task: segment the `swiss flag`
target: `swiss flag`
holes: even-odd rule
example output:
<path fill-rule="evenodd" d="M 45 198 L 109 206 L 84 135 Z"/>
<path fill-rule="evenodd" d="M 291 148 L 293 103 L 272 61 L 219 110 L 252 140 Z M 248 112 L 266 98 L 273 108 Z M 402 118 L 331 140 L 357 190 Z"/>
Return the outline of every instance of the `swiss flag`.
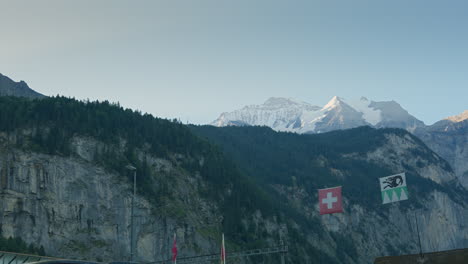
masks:
<path fill-rule="evenodd" d="M 342 203 L 341 186 L 331 188 L 323 189 L 319 189 L 319 205 L 320 215 L 327 214 L 338 213 L 342 213 L 343 211 Z"/>

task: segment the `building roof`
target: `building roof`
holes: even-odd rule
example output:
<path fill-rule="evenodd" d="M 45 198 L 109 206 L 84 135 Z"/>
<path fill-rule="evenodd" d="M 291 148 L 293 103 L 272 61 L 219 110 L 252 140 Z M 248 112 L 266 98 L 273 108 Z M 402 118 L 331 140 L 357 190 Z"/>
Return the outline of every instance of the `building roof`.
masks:
<path fill-rule="evenodd" d="M 375 259 L 374 264 L 426 264 L 424 263 L 431 264 L 468 264 L 468 248 L 464 249 L 461 249 L 445 251 L 426 253 L 424 253 L 422 257 L 418 254 L 411 255 L 395 256 L 380 257 Z"/>

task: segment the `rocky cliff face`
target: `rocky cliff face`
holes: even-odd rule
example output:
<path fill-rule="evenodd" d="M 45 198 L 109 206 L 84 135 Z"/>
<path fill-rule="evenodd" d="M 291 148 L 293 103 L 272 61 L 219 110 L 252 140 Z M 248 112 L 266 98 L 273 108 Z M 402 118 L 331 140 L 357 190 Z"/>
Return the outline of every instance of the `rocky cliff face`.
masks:
<path fill-rule="evenodd" d="M 288 153 L 293 153 L 296 167 L 282 177 L 291 179 L 292 185 L 277 182 L 267 179 L 278 194 L 288 200 L 291 208 L 303 215 L 307 219 L 306 223 L 297 221 L 297 218 L 288 219 L 288 232 L 290 238 L 301 232 L 307 242 L 298 242 L 293 239 L 288 240 L 291 249 L 311 245 L 306 250 L 305 263 L 316 261 L 331 263 L 370 263 L 379 256 L 419 253 L 416 225 L 416 217 L 419 224 L 423 252 L 428 252 L 466 247 L 468 243 L 468 227 L 466 223 L 468 216 L 467 192 L 463 189 L 448 163 L 424 145 L 420 140 L 408 133 L 383 132 L 385 139 L 375 148 L 362 147 L 353 151 L 345 142 L 337 145 L 343 152 L 339 156 L 320 154 L 307 154 L 314 145 L 307 143 L 306 137 L 320 137 L 319 144 L 324 144 L 327 151 L 332 153 L 334 144 L 338 139 L 327 139 L 327 134 L 306 136 L 286 134 L 276 136 L 260 128 L 252 128 L 244 132 L 247 128 L 206 128 L 199 129 L 199 133 L 224 146 L 225 150 L 241 164 L 253 164 L 240 155 L 249 149 L 257 158 L 252 166 L 247 168 L 257 175 L 256 167 L 263 167 L 264 163 L 268 165 L 272 171 L 281 170 L 281 164 L 270 159 L 276 155 L 278 150 Z M 384 177 L 375 166 L 389 172 L 406 172 L 409 186 L 409 200 L 392 204 L 382 205 L 379 193 L 378 177 Z M 345 214 L 319 216 L 316 189 L 334 186 L 325 184 L 343 185 L 343 191 Z M 367 138 L 365 142 L 370 145 L 376 142 L 364 127 L 353 133 L 346 131 L 332 133 L 351 141 L 358 141 L 363 137 Z M 283 142 L 279 147 L 264 147 L 270 142 Z M 312 163 L 317 167 L 306 172 L 304 176 L 300 176 Z M 243 141 L 256 143 L 243 146 Z M 301 165 L 301 155 L 307 155 Z M 256 138 L 254 130 L 258 130 Z M 316 188 L 314 182 L 319 184 Z"/>
<path fill-rule="evenodd" d="M 43 95 L 38 93 L 30 88 L 29 87 L 24 81 L 16 82 L 15 82 L 6 76 L 0 74 L 0 96 L 14 96 L 32 98 L 41 98 L 45 96 Z"/>
<path fill-rule="evenodd" d="M 348 161 L 380 164 L 396 171 L 410 171 L 416 175 L 420 175 L 430 182 L 426 195 L 414 199 L 418 201 L 418 210 L 402 202 L 384 206 L 370 207 L 365 204 L 369 202 L 355 203 L 350 186 L 344 184 L 346 214 L 318 216 L 316 192 L 299 183 L 291 185 L 277 184 L 270 185 L 281 199 L 285 199 L 295 213 L 284 212 L 273 218 L 266 217 L 259 208 L 254 214 L 245 215 L 237 219 L 253 234 L 273 245 L 275 236 L 281 235 L 290 247 L 289 261 L 299 260 L 306 263 L 319 260 L 329 263 L 368 263 L 378 256 L 418 252 L 414 218 L 415 213 L 419 221 L 424 251 L 442 250 L 461 247 L 468 242 L 467 209 L 464 193 L 456 189 L 456 176 L 444 167 L 445 162 L 410 136 L 386 134 L 385 144 L 369 152 L 352 152 L 342 155 Z M 71 145 L 72 156 L 67 157 L 43 154 L 17 147 L 18 139 L 14 133 L 1 133 L 0 138 L 0 220 L 4 236 L 18 236 L 28 242 L 43 246 L 49 255 L 71 258 L 99 260 L 123 260 L 129 257 L 131 184 L 126 177 L 106 170 L 95 162 L 95 156 L 105 145 L 93 139 L 82 137 L 74 137 Z M 203 195 L 207 182 L 197 174 L 183 169 L 178 164 L 186 158 L 178 153 L 173 159 L 162 159 L 139 152 L 140 159 L 145 158 L 159 183 L 171 182 L 167 187 L 172 195 L 157 206 L 141 196 L 137 198 L 135 215 L 136 259 L 142 261 L 169 259 L 173 233 L 177 233 L 180 257 L 219 252 L 218 241 L 224 214 L 217 201 L 210 200 Z M 347 181 L 352 176 L 347 171 L 333 166 L 334 160 L 321 156 L 316 157 L 310 156 L 311 163 L 318 164 L 333 176 L 329 180 Z M 371 197 L 375 190 L 364 185 L 361 190 Z M 228 243 L 229 251 L 234 251 L 235 245 Z M 419 188 L 415 182 L 413 188 Z M 415 181 L 421 177 L 414 176 Z"/>
<path fill-rule="evenodd" d="M 0 222 L 4 237 L 20 237 L 29 243 L 43 245 L 48 255 L 71 258 L 98 260 L 127 260 L 129 256 L 130 242 L 130 230 L 131 184 L 119 175 L 107 171 L 93 162 L 93 154 L 99 142 L 84 138 L 75 138 L 72 146 L 76 155 L 68 158 L 25 151 L 12 147 L 15 137 L 0 133 Z M 217 252 L 218 246 L 214 240 L 220 228 L 220 218 L 215 204 L 200 197 L 198 189 L 202 183 L 196 176 L 181 172 L 175 163 L 167 160 L 148 157 L 148 161 L 161 178 L 171 178 L 176 200 L 156 208 L 139 195 L 136 200 L 135 215 L 136 259 L 147 261 L 169 259 L 173 233 L 177 234 L 180 252 L 182 256 L 194 255 L 201 252 Z"/>
<path fill-rule="evenodd" d="M 445 161 L 431 151 L 426 148 L 427 154 L 432 155 L 431 159 L 425 159 L 418 155 L 414 155 L 414 150 L 418 148 L 418 143 L 408 135 L 404 137 L 397 137 L 393 135 L 387 135 L 387 144 L 373 152 L 367 154 L 367 160 L 374 162 L 378 162 L 383 163 L 397 171 L 408 171 L 408 167 L 414 168 L 413 172 L 436 183 L 440 186 L 451 186 L 455 188 L 442 192 L 435 188 L 428 193 L 421 201 L 421 208 L 401 214 L 397 217 L 393 217 L 392 222 L 399 222 L 397 218 L 405 218 L 409 227 L 414 227 L 414 222 L 413 214 L 418 218 L 421 234 L 421 238 L 423 251 L 438 251 L 466 247 L 468 240 L 468 227 L 465 222 L 468 218 L 468 204 L 464 198 L 457 197 L 458 193 L 467 194 L 461 188 L 459 181 Z M 411 235 L 407 234 L 408 238 L 412 237 L 416 238 L 412 232 Z M 397 212 L 390 212 L 391 218 Z M 399 210 L 394 207 L 389 210 Z M 418 185 L 415 182 L 409 184 Z M 412 199 L 417 198 L 413 195 Z M 393 206 L 398 207 L 395 203 Z"/>
<path fill-rule="evenodd" d="M 468 118 L 468 112 L 466 111 L 462 115 L 449 118 L 438 122 L 433 125 L 423 129 L 416 130 L 415 134 L 419 137 L 433 150 L 449 162 L 463 185 L 468 189 Z"/>
<path fill-rule="evenodd" d="M 322 255 L 327 255 L 339 263 L 369 263 L 378 256 L 384 256 L 417 253 L 419 252 L 416 224 L 416 217 L 418 222 L 423 252 L 430 252 L 467 247 L 468 243 L 468 227 L 466 223 L 468 216 L 468 209 L 466 201 L 453 199 L 449 194 L 432 189 L 425 198 L 416 198 L 414 192 L 410 199 L 420 199 L 421 207 L 417 208 L 409 208 L 406 202 L 395 203 L 387 205 L 381 205 L 371 210 L 359 204 L 352 203 L 346 196 L 352 196 L 352 193 L 346 192 L 347 186 L 343 184 L 345 214 L 319 216 L 317 206 L 311 206 L 309 202 L 316 193 L 309 193 L 302 187 L 288 188 L 277 188 L 301 211 L 305 212 L 309 219 L 318 219 L 320 227 L 327 231 L 322 237 L 312 232 L 307 233 L 308 240 L 315 247 L 323 250 Z M 417 173 L 441 184 L 445 184 L 456 180 L 456 176 L 435 163 L 428 163 L 425 159 L 412 158 L 401 160 L 401 155 L 407 155 L 409 149 L 413 149 L 416 144 L 412 139 L 393 136 L 388 136 L 388 143 L 384 146 L 364 155 L 356 153 L 349 155 L 351 159 L 368 161 L 386 165 L 397 171 L 405 171 L 410 166 L 417 169 Z M 337 170 L 333 172 L 344 177 L 348 177 L 345 172 Z M 368 188 L 363 186 L 363 191 L 367 192 Z M 426 163 L 419 167 L 415 164 Z"/>

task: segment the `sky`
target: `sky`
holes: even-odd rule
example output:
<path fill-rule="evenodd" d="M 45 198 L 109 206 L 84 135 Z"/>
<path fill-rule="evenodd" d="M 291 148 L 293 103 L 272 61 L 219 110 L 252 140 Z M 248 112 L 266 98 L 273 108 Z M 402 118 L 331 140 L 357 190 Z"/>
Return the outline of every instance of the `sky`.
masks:
<path fill-rule="evenodd" d="M 177 118 L 186 123 L 205 124 L 214 120 L 223 112 L 233 111 L 246 105 L 261 104 L 270 97 L 289 97 L 323 107 L 334 95 L 352 100 L 363 96 L 376 101 L 396 100 L 411 114 L 428 124 L 468 109 L 468 1 L 392 0 L 323 0 L 184 0 L 98 0 L 13 0 L 0 0 L 0 72 L 16 81 L 25 80 L 32 89 L 47 95 L 62 95 L 78 99 L 107 100 L 163 118 Z"/>

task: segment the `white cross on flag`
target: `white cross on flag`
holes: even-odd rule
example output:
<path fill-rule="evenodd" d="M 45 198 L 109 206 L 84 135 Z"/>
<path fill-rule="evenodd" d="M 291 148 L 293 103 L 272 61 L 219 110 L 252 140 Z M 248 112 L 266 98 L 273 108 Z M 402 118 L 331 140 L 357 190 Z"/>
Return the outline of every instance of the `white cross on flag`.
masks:
<path fill-rule="evenodd" d="M 320 213 L 321 215 L 326 214 L 338 213 L 342 213 L 343 211 L 342 203 L 341 186 L 331 188 L 323 189 L 319 189 L 319 194 L 318 192 L 319 198 L 319 207 Z"/>

